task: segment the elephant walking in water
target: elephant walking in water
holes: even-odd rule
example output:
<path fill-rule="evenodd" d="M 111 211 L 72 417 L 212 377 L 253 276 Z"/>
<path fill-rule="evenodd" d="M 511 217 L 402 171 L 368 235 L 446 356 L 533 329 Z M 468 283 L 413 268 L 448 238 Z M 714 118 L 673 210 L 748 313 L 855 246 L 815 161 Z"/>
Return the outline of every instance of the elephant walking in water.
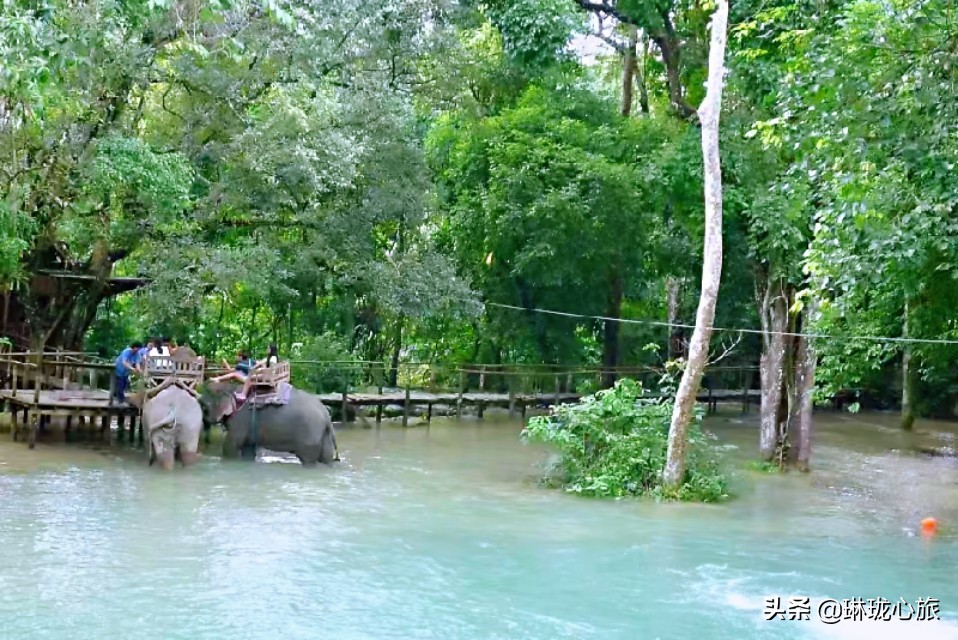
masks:
<path fill-rule="evenodd" d="M 150 465 L 157 459 L 165 470 L 172 469 L 177 448 L 184 466 L 191 464 L 199 457 L 197 452 L 199 439 L 203 425 L 203 414 L 201 405 L 192 393 L 177 385 L 171 385 L 162 389 L 143 403 L 142 423 Z"/>
<path fill-rule="evenodd" d="M 255 457 L 255 447 L 261 446 L 272 451 L 292 453 L 306 466 L 319 462 L 330 463 L 338 459 L 337 445 L 330 415 L 326 407 L 315 395 L 293 388 L 289 390 L 289 401 L 285 404 L 253 407 L 251 401 L 236 410 L 236 401 L 230 386 L 222 383 L 211 383 L 205 386 L 201 399 L 205 420 L 212 424 L 223 422 L 227 430 L 223 444 L 223 458 L 235 458 L 241 456 L 245 450 L 252 449 Z"/>

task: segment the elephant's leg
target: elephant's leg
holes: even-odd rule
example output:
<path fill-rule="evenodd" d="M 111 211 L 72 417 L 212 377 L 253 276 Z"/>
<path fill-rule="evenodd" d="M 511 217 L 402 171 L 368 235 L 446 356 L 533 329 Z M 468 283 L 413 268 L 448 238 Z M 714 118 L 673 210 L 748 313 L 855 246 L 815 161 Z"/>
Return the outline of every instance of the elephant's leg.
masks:
<path fill-rule="evenodd" d="M 165 471 L 173 470 L 175 462 L 175 449 L 171 446 L 164 446 L 154 441 L 154 459 L 159 462 L 161 468 Z"/>
<path fill-rule="evenodd" d="M 303 466 L 312 466 L 316 465 L 319 459 L 322 447 L 315 445 L 309 446 L 301 446 L 294 451 L 294 455 L 298 458 Z"/>
<path fill-rule="evenodd" d="M 235 437 L 228 431 L 223 440 L 223 449 L 222 454 L 223 458 L 235 459 L 239 457 L 241 452 L 241 443 L 236 441 Z"/>
<path fill-rule="evenodd" d="M 201 455 L 196 452 L 192 452 L 184 450 L 181 450 L 181 459 L 184 466 L 189 466 L 196 463 L 200 459 Z"/>
<path fill-rule="evenodd" d="M 152 447 L 154 456 L 164 470 L 172 470 L 174 466 L 175 460 L 176 448 L 175 437 L 171 429 L 167 428 L 159 428 L 151 434 Z"/>
<path fill-rule="evenodd" d="M 328 464 L 339 458 L 338 455 L 332 428 L 327 428 L 323 435 L 318 454 L 318 461 Z"/>

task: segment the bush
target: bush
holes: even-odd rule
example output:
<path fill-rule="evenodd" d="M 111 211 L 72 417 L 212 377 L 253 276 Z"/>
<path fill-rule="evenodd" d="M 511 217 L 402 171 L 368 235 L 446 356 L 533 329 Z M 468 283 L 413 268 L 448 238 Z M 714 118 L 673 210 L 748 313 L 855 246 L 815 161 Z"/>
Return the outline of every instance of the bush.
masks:
<path fill-rule="evenodd" d="M 522 435 L 523 439 L 551 444 L 559 449 L 560 457 L 554 478 L 568 491 L 585 495 L 602 497 L 647 496 L 659 498 L 712 502 L 727 498 L 727 481 L 718 468 L 705 434 L 700 431 L 701 412 L 697 411 L 690 429 L 686 477 L 678 491 L 667 491 L 662 484 L 662 472 L 665 464 L 672 403 L 642 397 L 644 391 L 641 385 L 632 380 L 620 380 L 614 387 L 584 398 L 578 404 L 555 406 L 551 415 L 531 418 Z"/>

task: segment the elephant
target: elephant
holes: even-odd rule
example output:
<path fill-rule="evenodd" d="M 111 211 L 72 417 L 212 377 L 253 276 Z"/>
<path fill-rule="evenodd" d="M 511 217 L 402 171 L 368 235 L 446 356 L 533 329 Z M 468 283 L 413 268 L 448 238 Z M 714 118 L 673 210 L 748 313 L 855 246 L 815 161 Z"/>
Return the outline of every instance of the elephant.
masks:
<path fill-rule="evenodd" d="M 197 452 L 200 434 L 203 427 L 203 412 L 200 403 L 193 394 L 177 385 L 171 385 L 162 389 L 151 398 L 145 400 L 142 406 L 142 424 L 150 466 L 157 459 L 163 469 L 168 470 L 173 468 L 177 450 L 184 466 L 190 465 L 200 457 Z"/>
<path fill-rule="evenodd" d="M 222 423 L 226 429 L 223 445 L 223 458 L 250 457 L 249 450 L 255 459 L 255 446 L 261 446 L 272 451 L 293 453 L 303 465 L 312 465 L 318 462 L 329 463 L 339 459 L 335 435 L 330 414 L 319 398 L 312 394 L 294 388 L 290 389 L 289 402 L 284 405 L 266 405 L 252 408 L 250 402 L 236 410 L 236 402 L 231 385 L 224 383 L 208 383 L 203 389 L 201 396 L 205 423 L 210 424 Z"/>

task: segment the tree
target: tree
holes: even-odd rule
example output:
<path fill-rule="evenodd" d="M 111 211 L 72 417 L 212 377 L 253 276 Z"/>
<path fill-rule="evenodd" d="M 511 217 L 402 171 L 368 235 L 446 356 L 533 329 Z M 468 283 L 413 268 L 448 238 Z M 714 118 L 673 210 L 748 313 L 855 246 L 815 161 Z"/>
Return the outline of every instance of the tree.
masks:
<path fill-rule="evenodd" d="M 706 96 L 698 112 L 702 128 L 702 148 L 704 160 L 705 201 L 705 234 L 701 292 L 694 331 L 690 343 L 688 360 L 677 393 L 670 425 L 667 458 L 663 476 L 666 486 L 674 488 L 680 487 L 685 478 L 686 450 L 688 439 L 688 429 L 702 376 L 707 362 L 722 270 L 722 180 L 719 150 L 719 125 L 725 68 L 725 53 L 727 34 L 728 4 L 726 0 L 718 0 L 712 19 L 708 82 Z"/>

